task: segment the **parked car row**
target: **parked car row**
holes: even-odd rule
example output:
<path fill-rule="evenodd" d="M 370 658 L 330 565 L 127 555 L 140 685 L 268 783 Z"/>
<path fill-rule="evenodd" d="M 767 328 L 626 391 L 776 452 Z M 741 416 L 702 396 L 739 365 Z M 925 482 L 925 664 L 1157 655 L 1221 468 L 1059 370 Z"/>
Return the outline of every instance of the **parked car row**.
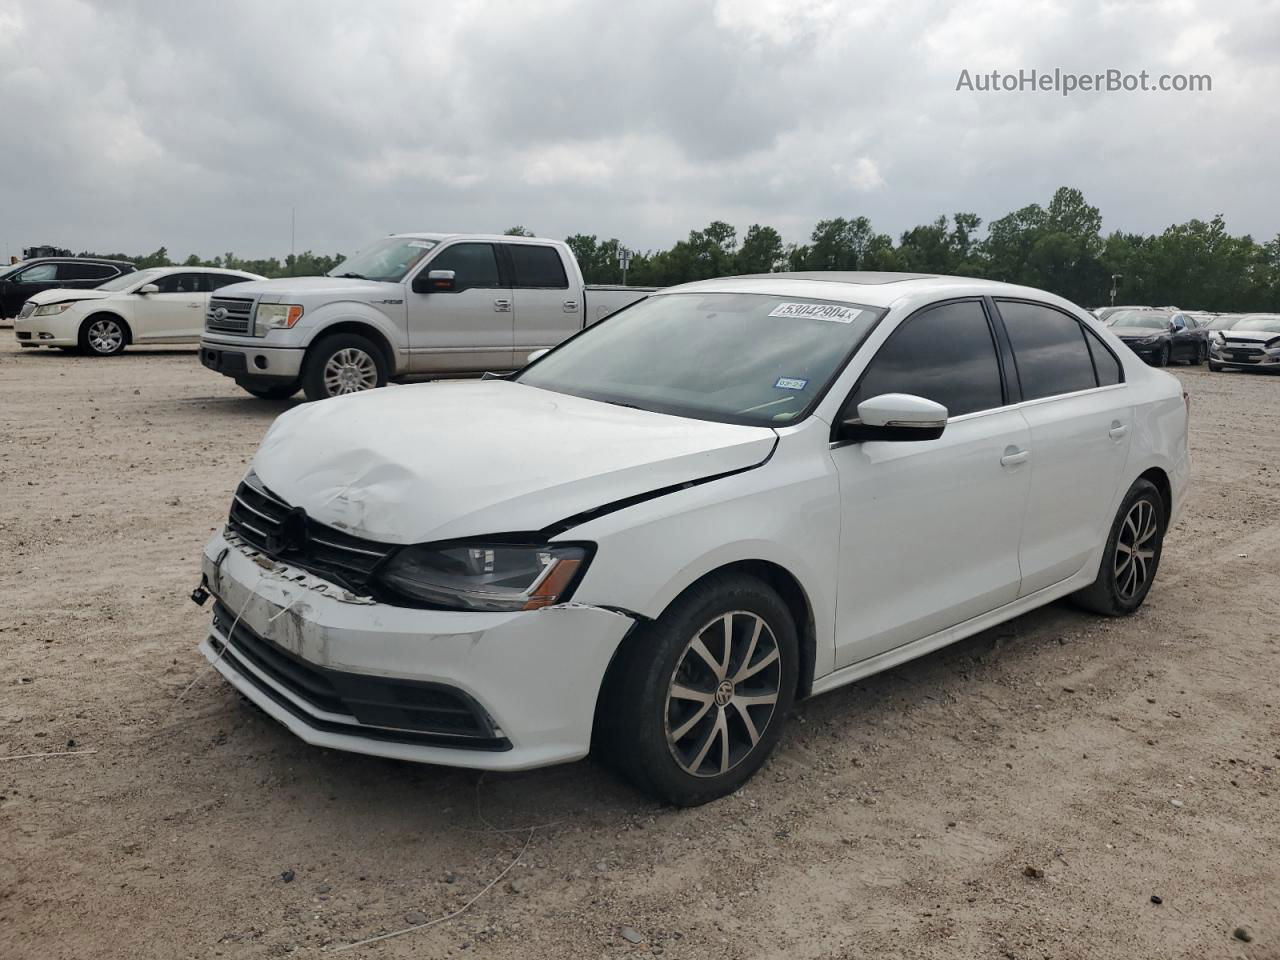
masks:
<path fill-rule="evenodd" d="M 1127 346 L 1149 363 L 1159 366 L 1181 361 L 1197 365 L 1208 361 L 1210 371 L 1257 369 L 1280 370 L 1280 314 L 1219 314 L 1146 307 L 1108 308 L 1104 322 Z M 1101 317 L 1103 311 L 1093 311 Z"/>

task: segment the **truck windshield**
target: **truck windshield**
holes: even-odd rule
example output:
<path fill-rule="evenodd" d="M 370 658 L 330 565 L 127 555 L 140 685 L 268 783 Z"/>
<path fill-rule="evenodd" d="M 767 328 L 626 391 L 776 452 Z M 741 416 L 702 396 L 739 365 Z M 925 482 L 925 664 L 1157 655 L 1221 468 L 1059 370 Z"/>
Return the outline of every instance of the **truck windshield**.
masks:
<path fill-rule="evenodd" d="M 398 282 L 437 245 L 437 241 L 417 238 L 389 237 L 368 246 L 340 263 L 327 274 L 333 277 L 346 277 L 391 282 Z"/>
<path fill-rule="evenodd" d="M 584 331 L 517 375 L 516 381 L 534 387 L 657 412 L 746 425 L 777 426 L 795 422 L 807 415 L 884 312 L 872 307 L 797 297 L 728 293 L 677 293 L 653 296 Z"/>

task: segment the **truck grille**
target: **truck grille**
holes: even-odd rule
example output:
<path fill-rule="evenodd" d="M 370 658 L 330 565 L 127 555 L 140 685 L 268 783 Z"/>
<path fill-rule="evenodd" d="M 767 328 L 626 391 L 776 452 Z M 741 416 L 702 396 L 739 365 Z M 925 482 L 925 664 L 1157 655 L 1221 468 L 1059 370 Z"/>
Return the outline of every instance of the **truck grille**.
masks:
<path fill-rule="evenodd" d="M 36 304 L 32 301 L 26 301 L 22 306 L 17 316 L 18 319 L 23 319 L 28 317 L 33 313 L 36 308 Z"/>
<path fill-rule="evenodd" d="M 206 315 L 205 326 L 207 331 L 245 335 L 251 332 L 253 305 L 254 301 L 250 299 L 211 297 Z"/>
<path fill-rule="evenodd" d="M 236 490 L 228 519 L 228 528 L 247 543 L 268 556 L 316 574 L 355 592 L 365 592 L 374 569 L 391 551 L 391 546 L 350 535 L 309 518 L 301 508 L 292 507 L 263 487 L 245 480 Z"/>

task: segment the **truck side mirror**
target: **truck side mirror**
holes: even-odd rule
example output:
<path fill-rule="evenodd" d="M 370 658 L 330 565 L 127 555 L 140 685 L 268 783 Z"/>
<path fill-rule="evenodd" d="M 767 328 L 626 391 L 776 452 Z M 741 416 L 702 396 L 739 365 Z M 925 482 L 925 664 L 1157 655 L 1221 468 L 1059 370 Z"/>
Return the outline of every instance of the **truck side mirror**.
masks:
<path fill-rule="evenodd" d="M 424 273 L 420 273 L 413 279 L 412 288 L 414 293 L 449 292 L 456 290 L 456 275 L 454 270 L 431 270 Z"/>

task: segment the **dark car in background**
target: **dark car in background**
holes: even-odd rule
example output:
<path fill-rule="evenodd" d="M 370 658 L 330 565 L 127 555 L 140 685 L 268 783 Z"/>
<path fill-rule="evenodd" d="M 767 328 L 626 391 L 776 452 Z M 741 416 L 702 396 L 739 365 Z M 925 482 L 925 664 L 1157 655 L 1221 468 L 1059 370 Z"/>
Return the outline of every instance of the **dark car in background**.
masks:
<path fill-rule="evenodd" d="M 1208 331 L 1182 312 L 1145 309 L 1116 311 L 1105 323 L 1121 340 L 1148 363 L 1158 366 L 1165 366 L 1174 361 L 1183 361 L 1197 366 L 1207 359 L 1209 351 Z"/>
<path fill-rule="evenodd" d="M 1237 319 L 1231 326 L 1212 332 L 1210 343 L 1209 369 L 1214 372 L 1229 369 L 1264 369 L 1273 371 L 1280 370 L 1280 314 L 1251 314 Z"/>
<path fill-rule="evenodd" d="M 57 288 L 90 289 L 121 275 L 134 272 L 137 268 L 130 262 L 95 258 L 60 257 L 26 260 L 13 265 L 0 274 L 0 318 L 17 317 L 25 302 L 35 293 Z"/>

